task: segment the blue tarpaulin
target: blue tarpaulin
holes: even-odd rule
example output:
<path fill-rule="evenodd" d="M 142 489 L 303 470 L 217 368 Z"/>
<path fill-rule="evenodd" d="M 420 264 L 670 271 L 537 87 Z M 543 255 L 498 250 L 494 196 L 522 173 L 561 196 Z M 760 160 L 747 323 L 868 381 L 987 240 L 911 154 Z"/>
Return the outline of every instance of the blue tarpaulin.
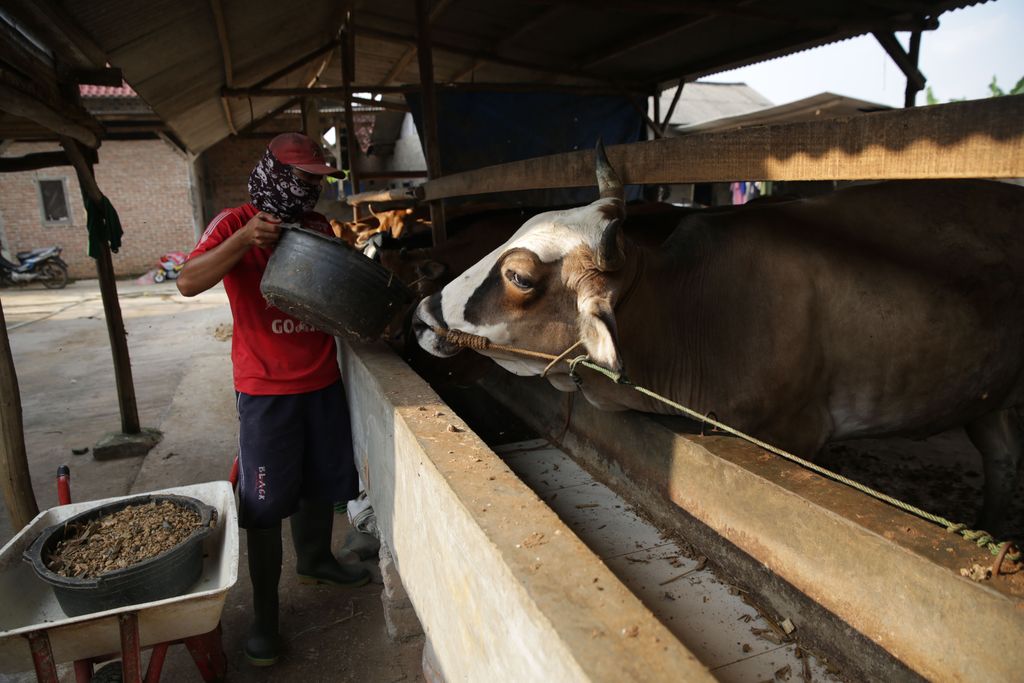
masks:
<path fill-rule="evenodd" d="M 637 142 L 643 138 L 644 124 L 640 111 L 627 96 L 587 95 L 547 92 L 507 93 L 489 92 L 438 92 L 437 97 L 438 133 L 442 171 L 445 175 L 513 161 L 583 149 L 593 150 L 599 137 L 608 145 Z M 488 199 L 521 205 L 548 206 L 586 203 L 597 198 L 596 188 L 545 190 L 488 195 Z M 418 92 L 405 95 L 422 141 L 423 141 L 421 96 Z M 628 188 L 627 200 L 639 195 L 639 188 Z M 641 97 L 637 103 L 641 108 L 646 105 Z"/>

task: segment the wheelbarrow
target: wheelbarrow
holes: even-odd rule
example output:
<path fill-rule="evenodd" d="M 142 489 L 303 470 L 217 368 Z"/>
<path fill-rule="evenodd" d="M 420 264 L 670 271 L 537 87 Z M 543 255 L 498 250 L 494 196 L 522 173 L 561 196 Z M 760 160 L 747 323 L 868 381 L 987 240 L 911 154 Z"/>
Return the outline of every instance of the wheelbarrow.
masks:
<path fill-rule="evenodd" d="M 43 530 L 97 506 L 136 496 L 126 496 L 82 503 L 61 505 L 42 512 L 0 550 L 0 638 L 0 674 L 35 670 L 38 682 L 57 683 L 56 662 L 74 662 L 77 683 L 89 682 L 94 661 L 121 656 L 124 681 L 158 681 L 168 646 L 179 641 L 188 647 L 205 681 L 214 681 L 224 677 L 226 664 L 220 641 L 220 618 L 227 593 L 237 580 L 239 552 L 236 510 L 231 482 L 222 481 L 172 488 L 153 492 L 189 496 L 217 509 L 218 526 L 204 541 L 205 558 L 199 581 L 186 592 L 173 597 L 70 617 L 61 610 L 52 588 L 37 577 L 30 565 L 22 560 L 22 554 Z M 142 672 L 140 650 L 153 648 L 146 673 Z M 68 490 L 59 483 L 60 498 L 69 501 Z"/>

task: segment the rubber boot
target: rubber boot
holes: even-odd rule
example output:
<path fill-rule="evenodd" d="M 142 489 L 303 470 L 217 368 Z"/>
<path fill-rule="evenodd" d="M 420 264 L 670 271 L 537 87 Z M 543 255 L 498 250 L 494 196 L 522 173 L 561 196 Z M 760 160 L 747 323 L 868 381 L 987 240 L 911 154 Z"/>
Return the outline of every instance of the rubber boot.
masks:
<path fill-rule="evenodd" d="M 334 511 L 333 504 L 302 500 L 298 511 L 291 518 L 292 535 L 297 559 L 296 570 L 301 583 L 322 583 L 346 587 L 355 587 L 364 585 L 369 582 L 370 574 L 365 568 L 340 564 L 332 553 L 331 544 Z"/>
<path fill-rule="evenodd" d="M 278 629 L 279 621 L 279 607 L 278 588 L 282 564 L 282 549 L 281 526 L 278 522 L 274 527 L 263 529 L 247 529 L 248 563 L 253 590 L 253 621 L 244 648 L 244 653 L 249 662 L 255 666 L 270 666 L 277 662 L 281 654 L 282 644 Z"/>

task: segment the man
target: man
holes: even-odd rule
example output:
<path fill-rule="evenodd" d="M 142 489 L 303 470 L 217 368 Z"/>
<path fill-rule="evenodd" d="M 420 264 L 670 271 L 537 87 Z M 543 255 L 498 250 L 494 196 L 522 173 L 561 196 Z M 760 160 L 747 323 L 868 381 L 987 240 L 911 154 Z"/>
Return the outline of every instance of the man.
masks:
<path fill-rule="evenodd" d="M 261 278 L 285 221 L 331 234 L 330 225 L 325 217 L 312 211 L 319 196 L 323 176 L 341 173 L 325 163 L 319 146 L 303 134 L 287 133 L 275 136 L 248 179 L 251 203 L 222 211 L 208 226 L 176 281 L 179 291 L 187 297 L 201 293 L 223 279 L 233 315 L 232 360 L 240 426 L 239 447 L 239 525 L 246 530 L 249 568 L 253 586 L 254 619 L 245 646 L 245 656 L 256 666 L 271 666 L 280 657 L 281 641 L 278 631 L 278 584 L 282 565 L 281 519 L 290 516 L 300 581 L 359 587 L 370 579 L 367 570 L 339 564 L 330 549 L 334 502 L 356 498 L 359 480 L 353 462 L 350 422 L 332 336 L 312 329 L 266 303 L 259 290 Z"/>

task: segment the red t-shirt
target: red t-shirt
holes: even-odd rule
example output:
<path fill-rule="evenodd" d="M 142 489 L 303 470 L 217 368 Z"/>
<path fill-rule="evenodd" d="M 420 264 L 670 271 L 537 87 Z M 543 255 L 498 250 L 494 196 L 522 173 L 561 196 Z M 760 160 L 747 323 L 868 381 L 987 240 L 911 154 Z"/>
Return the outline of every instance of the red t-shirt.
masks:
<path fill-rule="evenodd" d="M 260 281 L 273 250 L 251 247 L 237 264 L 223 278 L 233 317 L 232 356 L 235 389 L 244 393 L 258 395 L 274 395 L 304 393 L 324 388 L 340 378 L 334 338 L 269 305 L 260 293 Z M 237 208 L 225 209 L 213 219 L 189 256 L 190 259 L 214 248 L 244 226 L 259 211 L 252 204 L 246 204 Z M 299 222 L 304 227 L 332 235 L 330 225 L 322 214 L 308 212 Z"/>

